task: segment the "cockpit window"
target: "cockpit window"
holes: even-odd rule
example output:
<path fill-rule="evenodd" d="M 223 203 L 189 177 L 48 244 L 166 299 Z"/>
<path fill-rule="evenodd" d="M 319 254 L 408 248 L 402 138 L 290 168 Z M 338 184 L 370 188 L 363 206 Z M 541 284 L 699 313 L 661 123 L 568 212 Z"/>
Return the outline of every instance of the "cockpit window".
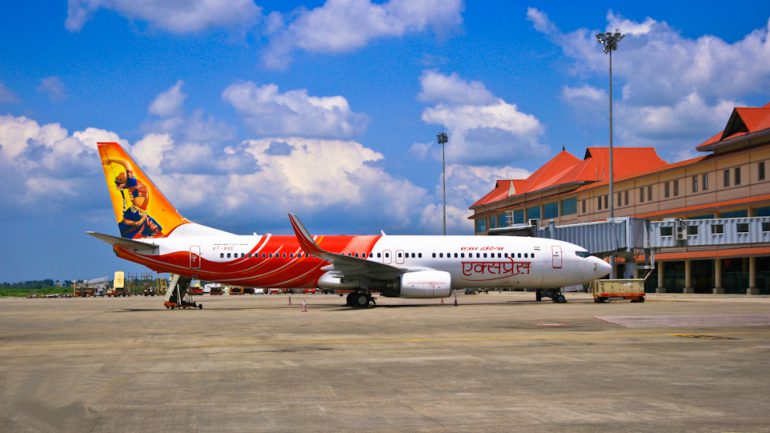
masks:
<path fill-rule="evenodd" d="M 586 251 L 577 251 L 575 252 L 578 257 L 582 257 L 585 258 L 590 256 L 590 253 Z"/>

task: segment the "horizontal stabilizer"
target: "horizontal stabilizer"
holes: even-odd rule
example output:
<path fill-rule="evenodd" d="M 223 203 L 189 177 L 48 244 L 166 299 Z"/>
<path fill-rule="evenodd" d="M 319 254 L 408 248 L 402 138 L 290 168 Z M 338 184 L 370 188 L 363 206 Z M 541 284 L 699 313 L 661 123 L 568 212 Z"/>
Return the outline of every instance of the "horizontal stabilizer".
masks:
<path fill-rule="evenodd" d="M 86 233 L 102 241 L 114 246 L 117 245 L 123 248 L 142 253 L 152 253 L 156 251 L 158 247 L 156 245 L 143 242 L 95 232 L 91 231 L 87 231 Z"/>

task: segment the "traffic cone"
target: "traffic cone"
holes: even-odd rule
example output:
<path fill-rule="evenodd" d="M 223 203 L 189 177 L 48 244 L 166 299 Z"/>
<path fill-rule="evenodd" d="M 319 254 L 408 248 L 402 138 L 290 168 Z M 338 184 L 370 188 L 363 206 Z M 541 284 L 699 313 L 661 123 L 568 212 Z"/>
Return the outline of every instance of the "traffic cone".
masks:
<path fill-rule="evenodd" d="M 307 306 L 305 300 L 303 300 L 302 303 L 302 312 L 307 312 Z"/>
<path fill-rule="evenodd" d="M 454 301 L 454 306 L 458 306 L 457 296 L 455 294 Z"/>
<path fill-rule="evenodd" d="M 288 300 L 288 305 L 292 305 L 291 295 L 290 297 L 289 295 Z"/>

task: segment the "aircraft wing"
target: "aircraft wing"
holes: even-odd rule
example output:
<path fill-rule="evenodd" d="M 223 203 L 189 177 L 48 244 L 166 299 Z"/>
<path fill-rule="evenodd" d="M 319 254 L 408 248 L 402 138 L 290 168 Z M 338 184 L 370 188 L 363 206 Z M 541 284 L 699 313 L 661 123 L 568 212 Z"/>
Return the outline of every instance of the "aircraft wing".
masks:
<path fill-rule="evenodd" d="M 396 278 L 411 270 L 364 259 L 331 252 L 325 250 L 318 245 L 296 216 L 297 215 L 289 214 L 290 220 L 301 247 L 304 252 L 320 258 L 332 264 L 331 271 L 339 277 L 343 279 L 354 279 L 367 278 L 381 280 L 387 280 Z"/>
<path fill-rule="evenodd" d="M 113 246 L 117 245 L 123 248 L 142 253 L 152 253 L 156 251 L 158 247 L 156 245 L 134 240 L 124 238 L 105 234 L 91 231 L 87 231 L 86 233 L 96 238 Z"/>

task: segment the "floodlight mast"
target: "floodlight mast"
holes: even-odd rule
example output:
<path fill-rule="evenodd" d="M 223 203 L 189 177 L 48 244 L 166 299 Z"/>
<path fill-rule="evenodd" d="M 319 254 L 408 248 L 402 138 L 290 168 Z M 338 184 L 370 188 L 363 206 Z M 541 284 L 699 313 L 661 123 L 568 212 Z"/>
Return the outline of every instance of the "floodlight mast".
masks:
<path fill-rule="evenodd" d="M 443 205 L 443 235 L 446 235 L 446 190 L 445 167 L 445 145 L 448 141 L 448 136 L 443 130 L 436 135 L 438 144 L 442 145 L 442 183 Z"/>
<path fill-rule="evenodd" d="M 614 220 L 614 177 L 613 154 L 613 94 L 612 71 L 612 52 L 617 50 L 618 43 L 625 35 L 620 33 L 617 28 L 614 33 L 610 32 L 604 32 L 596 35 L 597 40 L 602 46 L 602 51 L 609 56 L 609 186 L 608 203 L 609 207 L 608 214 L 608 220 Z M 615 273 L 614 254 L 610 254 L 610 261 L 611 268 L 610 275 L 611 280 L 615 278 Z"/>

